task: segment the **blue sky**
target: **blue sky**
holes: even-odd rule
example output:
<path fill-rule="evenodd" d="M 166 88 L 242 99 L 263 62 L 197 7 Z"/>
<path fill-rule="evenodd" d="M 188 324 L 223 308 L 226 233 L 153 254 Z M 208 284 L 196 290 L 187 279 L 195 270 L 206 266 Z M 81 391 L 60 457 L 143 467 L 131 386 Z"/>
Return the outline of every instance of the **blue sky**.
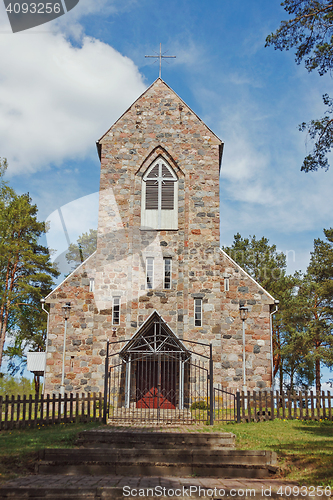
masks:
<path fill-rule="evenodd" d="M 66 243 L 55 212 L 62 206 L 71 241 L 97 222 L 97 193 L 99 185 L 99 164 L 95 142 L 127 108 L 158 76 L 158 65 L 143 56 L 157 52 L 161 41 L 163 51 L 178 57 L 163 64 L 162 77 L 225 143 L 220 186 L 221 198 L 221 244 L 230 245 L 234 234 L 265 236 L 289 257 L 289 270 L 306 269 L 314 238 L 323 236 L 322 229 L 332 227 L 332 199 L 333 171 L 306 174 L 300 172 L 301 163 L 311 144 L 305 133 L 298 132 L 298 123 L 320 116 L 325 111 L 320 97 L 332 87 L 330 77 L 307 73 L 304 67 L 295 65 L 293 52 L 280 52 L 264 47 L 266 37 L 287 16 L 277 0 L 213 0 L 206 2 L 195 0 L 171 0 L 167 3 L 150 0 L 80 0 L 78 6 L 58 20 L 24 32 L 12 34 L 3 4 L 0 5 L 0 156 L 9 160 L 8 180 L 18 192 L 28 192 L 39 208 L 40 219 L 52 221 L 49 243 L 58 255 Z"/>

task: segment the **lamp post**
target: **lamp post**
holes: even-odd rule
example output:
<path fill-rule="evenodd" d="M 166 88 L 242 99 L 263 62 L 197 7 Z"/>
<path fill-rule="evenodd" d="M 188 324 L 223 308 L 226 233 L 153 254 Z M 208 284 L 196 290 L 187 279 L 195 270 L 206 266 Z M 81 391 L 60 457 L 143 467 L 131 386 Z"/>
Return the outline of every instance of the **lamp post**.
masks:
<path fill-rule="evenodd" d="M 240 317 L 242 321 L 242 325 L 243 329 L 242 328 L 243 348 L 243 390 L 244 394 L 247 390 L 246 383 L 246 378 L 245 357 L 245 320 L 247 319 L 248 309 L 244 305 L 240 305 L 239 307 Z"/>
<path fill-rule="evenodd" d="M 47 354 L 48 350 L 48 346 L 49 326 L 49 313 L 45 308 L 45 300 L 46 299 L 42 298 L 40 300 L 43 312 L 45 312 L 47 315 L 47 330 L 46 334 L 45 353 L 45 361 L 44 370 L 43 385 L 43 389 L 42 393 L 44 396 L 45 388 L 46 370 Z"/>
<path fill-rule="evenodd" d="M 278 308 L 279 300 L 274 300 L 275 309 L 274 310 L 270 312 L 270 339 L 271 359 L 271 390 L 274 391 L 274 365 L 273 338 L 273 316 L 278 310 Z"/>
<path fill-rule="evenodd" d="M 63 306 L 62 307 L 63 314 L 65 321 L 64 335 L 63 350 L 62 369 L 62 373 L 61 386 L 60 393 L 62 398 L 64 397 L 65 391 L 64 381 L 65 369 L 65 359 L 66 343 L 67 325 L 67 321 L 69 317 L 71 307 L 70 302 L 68 302 Z M 63 408 L 63 402 L 62 404 L 62 410 Z"/>

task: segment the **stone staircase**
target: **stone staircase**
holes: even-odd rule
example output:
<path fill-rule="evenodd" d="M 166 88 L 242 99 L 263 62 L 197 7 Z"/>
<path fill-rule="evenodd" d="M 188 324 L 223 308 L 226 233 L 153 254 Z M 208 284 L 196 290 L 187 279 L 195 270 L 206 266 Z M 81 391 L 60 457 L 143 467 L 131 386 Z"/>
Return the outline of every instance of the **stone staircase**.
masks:
<path fill-rule="evenodd" d="M 77 444 L 81 447 L 74 449 L 45 449 L 40 452 L 36 470 L 40 474 L 105 475 L 128 476 L 168 476 L 179 477 L 192 476 L 230 478 L 268 478 L 277 471 L 276 453 L 269 451 L 235 450 L 235 435 L 231 433 L 150 432 L 137 430 L 116 431 L 100 430 L 81 432 Z"/>

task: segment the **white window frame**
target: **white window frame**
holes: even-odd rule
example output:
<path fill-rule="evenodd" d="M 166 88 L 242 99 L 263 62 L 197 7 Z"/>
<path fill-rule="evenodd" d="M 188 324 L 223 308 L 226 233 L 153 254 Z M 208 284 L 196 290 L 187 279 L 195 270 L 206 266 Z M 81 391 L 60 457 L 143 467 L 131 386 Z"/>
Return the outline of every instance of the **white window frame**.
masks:
<path fill-rule="evenodd" d="M 148 168 L 142 178 L 141 211 L 141 230 L 178 230 L 178 178 L 173 169 L 165 159 L 160 155 Z M 156 166 L 159 165 L 159 172 L 155 182 L 158 184 L 158 209 L 146 209 L 146 182 L 153 179 L 149 175 Z M 165 178 L 169 182 L 173 182 L 174 189 L 173 194 L 173 209 L 162 209 L 162 189 L 163 181 L 162 164 L 166 167 L 168 171 L 171 175 Z"/>
<path fill-rule="evenodd" d="M 194 301 L 194 326 L 197 327 L 202 327 L 202 299 L 200 298 L 195 298 Z M 198 319 L 196 318 L 197 312 L 200 315 Z M 199 307 L 199 309 L 196 308 Z"/>
<path fill-rule="evenodd" d="M 145 282 L 145 288 L 151 291 L 154 287 L 154 258 L 152 257 L 147 257 L 146 259 L 146 263 Z M 151 270 L 150 268 L 151 265 Z"/>
<path fill-rule="evenodd" d="M 224 278 L 224 291 L 229 291 L 229 278 Z"/>
<path fill-rule="evenodd" d="M 115 325 L 119 325 L 120 323 L 120 314 L 121 302 L 121 298 L 120 296 L 116 296 L 112 298 L 112 324 Z M 116 305 L 119 308 L 118 313 L 118 321 L 115 320 L 115 309 Z M 117 302 L 119 303 L 116 303 Z"/>
<path fill-rule="evenodd" d="M 95 282 L 94 278 L 90 278 L 89 287 L 89 292 L 94 292 L 94 288 Z"/>
<path fill-rule="evenodd" d="M 172 258 L 168 257 L 165 257 L 163 260 L 163 288 L 168 290 L 172 288 Z M 167 270 L 166 267 L 166 262 L 169 261 L 170 267 L 170 271 L 169 269 L 170 274 L 169 279 L 169 284 L 166 280 L 167 276 L 166 275 Z M 168 284 L 170 286 L 165 286 Z"/>

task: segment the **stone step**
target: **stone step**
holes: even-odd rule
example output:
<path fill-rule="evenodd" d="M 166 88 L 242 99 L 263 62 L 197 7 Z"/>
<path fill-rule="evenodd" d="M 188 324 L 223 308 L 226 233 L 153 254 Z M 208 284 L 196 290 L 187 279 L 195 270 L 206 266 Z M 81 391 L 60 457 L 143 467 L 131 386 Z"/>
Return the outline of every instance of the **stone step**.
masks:
<path fill-rule="evenodd" d="M 167 465 L 161 464 L 130 464 L 126 465 L 118 464 L 107 465 L 97 464 L 60 464 L 51 464 L 46 462 L 38 465 L 38 474 L 67 475 L 112 475 L 131 477 L 133 474 L 144 476 L 154 476 L 157 474 L 161 477 L 190 477 L 188 476 L 203 477 L 234 478 L 262 479 L 271 477 L 278 471 L 278 467 L 272 466 L 254 466 L 244 465 L 240 466 L 234 465 L 216 465 L 212 466 L 209 464 L 193 466 L 186 464 Z"/>
<path fill-rule="evenodd" d="M 182 418 L 176 418 L 162 419 L 157 417 L 155 418 L 150 417 L 146 419 L 144 416 L 138 417 L 134 415 L 126 415 L 126 417 L 119 418 L 115 417 L 109 418 L 107 421 L 107 425 L 123 425 L 127 426 L 142 425 L 147 425 L 147 423 L 154 426 L 187 425 L 191 425 L 196 423 L 196 419 Z"/>
<path fill-rule="evenodd" d="M 138 450 L 132 449 L 106 450 L 94 448 L 64 450 L 60 449 L 48 449 L 40 451 L 36 472 L 43 474 L 73 474 L 112 475 L 131 476 L 135 475 L 154 476 L 171 476 L 178 477 L 189 476 L 214 477 L 225 477 L 262 478 L 268 477 L 278 469 L 276 465 L 276 453 L 269 451 L 237 450 L 233 449 L 217 450 L 204 450 L 200 449 L 179 451 L 180 450 Z"/>
<path fill-rule="evenodd" d="M 185 464 L 180 464 L 165 466 L 166 465 L 134 464 L 114 466 L 95 464 L 59 465 L 43 463 L 38 468 L 38 474 L 81 475 L 95 475 L 100 476 L 113 474 L 120 476 L 132 477 L 133 474 L 149 477 L 157 474 L 161 477 L 191 477 L 189 476 L 202 477 L 235 478 L 250 479 L 263 479 L 271 477 L 278 472 L 278 467 L 261 465 L 263 466 L 255 465 L 251 466 L 247 465 L 240 466 L 234 465 L 216 465 L 213 467 L 206 467 L 202 465 L 192 466 Z"/>
<path fill-rule="evenodd" d="M 259 500 L 281 500 L 281 493 L 278 493 L 279 489 L 287 492 L 298 484 L 294 482 L 287 482 L 276 479 L 245 480 L 200 478 L 132 477 L 131 479 L 114 476 L 103 477 L 93 476 L 43 476 L 43 482 L 35 475 L 28 478 L 15 479 L 8 484 L 0 487 L 0 500 L 112 500 L 137 499 L 141 497 L 151 500 L 172 498 L 173 499 L 223 499 L 244 500 L 249 497 Z M 299 493 L 293 492 L 292 500 L 320 500 L 324 498 L 308 490 L 308 495 L 299 488 Z"/>
<path fill-rule="evenodd" d="M 235 446 L 235 435 L 232 433 L 222 433 L 162 432 L 149 432 L 136 429 L 135 431 L 128 430 L 120 431 L 116 431 L 108 429 L 96 429 L 98 430 L 84 431 L 78 435 L 77 445 L 92 448 L 114 448 L 119 449 L 123 448 L 148 449 L 163 449 L 182 450 L 196 448 L 215 450 L 227 447 L 231 448 Z"/>
<path fill-rule="evenodd" d="M 44 449 L 39 452 L 39 460 L 50 462 L 59 462 L 74 463 L 89 462 L 114 463 L 154 463 L 175 464 L 179 463 L 192 464 L 226 464 L 249 465 L 276 465 L 277 461 L 275 452 L 264 450 L 244 450 L 232 449 L 210 450 L 197 449 L 185 450 L 165 450 L 147 449 L 143 450 L 133 449 L 119 449 L 113 450 L 93 448 L 79 449 Z"/>
<path fill-rule="evenodd" d="M 144 422 L 142 423 L 161 424 L 191 424 L 196 422 L 195 415 L 188 409 L 181 409 L 183 410 L 164 408 L 157 409 L 151 408 L 125 408 L 122 407 L 118 408 L 111 408 L 107 424 L 114 424 L 120 422 L 130 424 Z"/>

